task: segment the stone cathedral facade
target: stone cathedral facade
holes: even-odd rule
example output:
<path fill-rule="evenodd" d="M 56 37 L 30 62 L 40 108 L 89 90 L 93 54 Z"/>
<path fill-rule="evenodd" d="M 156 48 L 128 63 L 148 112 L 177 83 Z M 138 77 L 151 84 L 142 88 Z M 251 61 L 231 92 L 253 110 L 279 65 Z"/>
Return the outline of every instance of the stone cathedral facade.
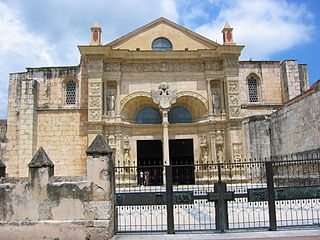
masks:
<path fill-rule="evenodd" d="M 238 61 L 244 46 L 235 44 L 233 36 L 233 29 L 227 23 L 222 30 L 223 46 L 162 17 L 105 45 L 101 44 L 101 29 L 96 23 L 91 29 L 91 44 L 78 46 L 82 59 L 78 66 L 29 68 L 23 73 L 10 74 L 8 116 L 7 146 L 5 160 L 8 176 L 27 176 L 28 164 L 38 149 L 42 146 L 55 164 L 55 175 L 86 175 L 86 150 L 97 134 L 102 134 L 115 152 L 115 166 L 145 166 L 156 165 L 231 162 L 238 162 L 251 157 L 243 123 L 245 118 L 255 115 L 269 114 L 283 106 L 285 102 L 301 94 L 309 87 L 306 65 L 298 64 L 296 60 L 273 61 Z"/>

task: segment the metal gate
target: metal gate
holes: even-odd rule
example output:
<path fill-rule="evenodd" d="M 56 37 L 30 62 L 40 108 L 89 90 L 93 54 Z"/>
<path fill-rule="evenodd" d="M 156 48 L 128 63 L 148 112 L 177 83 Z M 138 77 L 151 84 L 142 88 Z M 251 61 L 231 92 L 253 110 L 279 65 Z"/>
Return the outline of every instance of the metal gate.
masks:
<path fill-rule="evenodd" d="M 290 160 L 286 159 L 275 159 L 271 161 L 247 162 L 174 166 L 120 167 L 115 167 L 116 187 L 116 232 L 147 232 L 151 231 L 173 233 L 177 231 L 224 231 L 230 229 L 267 228 L 274 231 L 279 226 L 320 225 L 320 168 L 319 153 L 310 155 L 307 159 Z M 188 174 L 191 168 L 195 174 Z M 186 183 L 177 185 L 173 183 Z"/>

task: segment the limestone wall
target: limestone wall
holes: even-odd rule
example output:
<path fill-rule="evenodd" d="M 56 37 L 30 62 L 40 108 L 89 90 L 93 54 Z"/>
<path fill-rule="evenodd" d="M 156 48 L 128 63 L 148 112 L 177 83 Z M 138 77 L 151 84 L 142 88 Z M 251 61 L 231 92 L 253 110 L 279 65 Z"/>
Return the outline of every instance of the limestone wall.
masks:
<path fill-rule="evenodd" d="M 46 110 L 42 111 L 38 111 L 37 140 L 37 148 L 43 146 L 54 161 L 56 175 L 84 175 L 86 170 L 86 158 L 85 151 L 87 148 L 87 129 L 85 123 L 87 120 L 87 110 Z"/>
<path fill-rule="evenodd" d="M 281 71 L 280 66 L 280 62 L 276 61 L 240 61 L 239 75 L 240 99 L 240 103 L 242 106 L 242 116 L 245 117 L 255 115 L 265 114 L 269 114 L 280 105 L 284 102 L 282 100 Z M 247 80 L 252 75 L 258 82 L 258 94 L 259 102 L 255 103 L 250 103 L 249 100 Z"/>
<path fill-rule="evenodd" d="M 80 76 L 80 68 L 76 66 L 73 67 L 28 68 L 27 72 L 10 74 L 8 112 L 8 131 L 7 136 L 8 142 L 6 151 L 5 162 L 9 176 L 27 176 L 27 163 L 32 157 L 39 146 L 46 146 L 50 145 L 49 150 L 52 155 L 57 158 L 57 175 L 67 174 L 74 175 L 83 175 L 85 170 L 83 153 L 87 146 L 84 123 L 86 120 L 86 114 L 82 112 L 86 105 L 86 101 L 80 101 L 80 97 L 86 98 L 86 87 L 83 86 Z M 66 104 L 66 94 L 65 83 L 70 80 L 76 81 L 76 104 Z M 68 167 L 61 168 L 62 165 L 66 165 L 69 163 Z M 86 79 L 84 76 L 84 83 L 86 84 Z M 62 155 L 65 159 L 60 159 Z"/>
<path fill-rule="evenodd" d="M 318 84 L 304 94 L 290 101 L 281 109 L 271 115 L 271 155 L 278 155 L 289 154 L 293 152 L 301 152 L 320 148 L 319 135 L 320 137 L 320 85 L 318 81 Z"/>
<path fill-rule="evenodd" d="M 5 120 L 0 120 L 0 159 L 5 155 L 6 145 L 7 140 L 6 136 L 7 130 L 7 121 Z"/>
<path fill-rule="evenodd" d="M 270 158 L 270 119 L 269 115 L 259 115 L 257 116 L 253 116 L 245 118 L 243 127 L 244 129 L 244 139 L 246 144 L 245 149 L 245 158 L 248 160 L 252 160 L 264 158 Z"/>

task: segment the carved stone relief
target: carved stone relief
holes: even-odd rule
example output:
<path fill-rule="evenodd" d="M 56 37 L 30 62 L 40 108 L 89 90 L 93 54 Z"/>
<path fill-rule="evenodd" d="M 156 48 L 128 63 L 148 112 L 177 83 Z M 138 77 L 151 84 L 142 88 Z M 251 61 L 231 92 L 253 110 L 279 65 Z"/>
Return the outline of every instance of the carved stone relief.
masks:
<path fill-rule="evenodd" d="M 154 103 L 159 104 L 160 108 L 163 109 L 170 109 L 171 105 L 175 103 L 176 101 L 176 90 L 169 89 L 169 87 L 167 83 L 166 82 L 162 82 L 159 86 L 157 90 L 151 90 L 151 95 L 154 102 Z"/>
<path fill-rule="evenodd" d="M 89 112 L 89 120 L 100 120 L 101 118 L 101 111 L 98 109 L 90 109 Z"/>
<path fill-rule="evenodd" d="M 231 105 L 238 105 L 239 103 L 239 98 L 238 97 L 240 96 L 236 95 L 229 95 L 229 100 L 231 101 L 229 101 Z"/>
<path fill-rule="evenodd" d="M 234 143 L 232 144 L 233 154 L 233 160 L 236 162 L 242 161 L 243 158 L 243 154 L 242 145 L 241 143 Z"/>
<path fill-rule="evenodd" d="M 226 67 L 231 68 L 238 68 L 239 66 L 239 62 L 237 57 L 231 57 L 229 58 L 225 58 L 225 63 Z"/>
<path fill-rule="evenodd" d="M 208 152 L 208 147 L 207 136 L 206 134 L 202 134 L 200 137 L 200 163 L 206 164 L 207 162 L 208 164 L 208 157 L 209 159 Z"/>
<path fill-rule="evenodd" d="M 239 91 L 239 87 L 238 82 L 230 82 L 229 80 L 228 84 L 228 88 L 229 92 L 238 92 Z"/>
<path fill-rule="evenodd" d="M 216 152 L 217 162 L 219 163 L 223 163 L 224 161 L 223 145 L 216 145 Z"/>
<path fill-rule="evenodd" d="M 121 71 L 124 72 L 199 72 L 204 71 L 204 64 L 200 62 L 192 62 L 180 63 L 164 62 L 162 63 L 125 63 L 121 65 Z"/>
<path fill-rule="evenodd" d="M 217 130 L 214 132 L 215 136 L 215 140 L 216 144 L 224 144 L 224 132 L 220 130 Z"/>
<path fill-rule="evenodd" d="M 129 166 L 133 165 L 131 163 L 130 151 L 129 140 L 128 136 L 124 136 L 123 141 L 124 157 L 123 155 L 124 164 L 125 166 Z"/>
<path fill-rule="evenodd" d="M 101 84 L 99 83 L 90 83 L 89 86 L 89 95 L 100 95 L 101 91 Z"/>
<path fill-rule="evenodd" d="M 109 72 L 117 72 L 121 70 L 121 66 L 120 63 L 105 63 L 104 70 L 104 71 Z"/>
<path fill-rule="evenodd" d="M 220 61 L 209 61 L 211 62 L 207 61 L 209 62 L 205 62 L 205 69 L 208 70 L 221 70 L 223 69 L 222 62 Z"/>
<path fill-rule="evenodd" d="M 238 106 L 236 107 L 230 107 L 230 116 L 232 117 L 236 117 L 240 116 L 240 107 Z"/>
<path fill-rule="evenodd" d="M 100 59 L 91 59 L 88 64 L 91 69 L 97 69 L 102 68 L 103 64 L 103 61 Z"/>
<path fill-rule="evenodd" d="M 92 108 L 100 108 L 101 106 L 101 98 L 99 97 L 89 97 L 89 107 Z"/>
<path fill-rule="evenodd" d="M 113 134 L 109 134 L 108 137 L 108 143 L 112 146 L 114 146 L 116 142 L 115 141 L 115 136 Z"/>
<path fill-rule="evenodd" d="M 221 114 L 221 97 L 219 91 L 215 90 L 217 91 L 213 91 L 212 99 L 213 105 L 213 113 L 216 114 Z"/>

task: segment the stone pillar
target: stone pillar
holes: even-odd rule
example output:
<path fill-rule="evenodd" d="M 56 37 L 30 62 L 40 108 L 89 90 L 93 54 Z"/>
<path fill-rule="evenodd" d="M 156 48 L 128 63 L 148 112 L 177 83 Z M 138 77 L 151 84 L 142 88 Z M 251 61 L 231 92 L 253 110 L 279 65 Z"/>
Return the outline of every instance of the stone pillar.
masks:
<path fill-rule="evenodd" d="M 296 60 L 286 60 L 282 62 L 281 63 L 282 78 L 283 94 L 283 98 L 284 102 L 285 102 L 301 94 L 302 93 L 300 83 L 299 68 L 298 64 Z"/>
<path fill-rule="evenodd" d="M 29 169 L 28 182 L 34 195 L 35 195 L 37 199 L 42 200 L 46 199 L 47 197 L 47 184 L 51 182 L 51 180 L 54 175 L 54 165 L 42 147 L 40 147 L 36 154 L 34 156 L 29 164 Z"/>
<path fill-rule="evenodd" d="M 168 124 L 169 126 L 168 117 L 168 112 L 167 110 L 163 110 L 162 112 L 163 118 L 163 155 L 164 165 L 170 165 L 169 147 L 169 141 Z"/>
<path fill-rule="evenodd" d="M 104 220 L 107 222 L 100 231 L 106 231 L 102 234 L 108 239 L 111 239 L 114 234 L 114 227 L 115 207 L 114 203 L 115 189 L 115 178 L 113 169 L 114 165 L 114 157 L 111 148 L 105 140 L 101 134 L 98 134 L 86 151 L 87 155 L 87 180 L 96 191 L 94 191 L 93 201 L 95 201 L 97 206 L 104 211 L 99 220 Z M 100 237 L 95 239 L 101 239 Z"/>
<path fill-rule="evenodd" d="M 25 79 L 21 81 L 21 105 L 19 117 L 19 125 L 18 125 L 20 129 L 18 139 L 18 153 L 19 165 L 18 167 L 19 171 L 18 176 L 23 177 L 27 176 L 28 172 L 28 163 L 34 155 L 36 151 L 37 139 L 37 110 L 36 112 L 37 105 L 38 85 L 37 81 L 30 79 Z"/>

